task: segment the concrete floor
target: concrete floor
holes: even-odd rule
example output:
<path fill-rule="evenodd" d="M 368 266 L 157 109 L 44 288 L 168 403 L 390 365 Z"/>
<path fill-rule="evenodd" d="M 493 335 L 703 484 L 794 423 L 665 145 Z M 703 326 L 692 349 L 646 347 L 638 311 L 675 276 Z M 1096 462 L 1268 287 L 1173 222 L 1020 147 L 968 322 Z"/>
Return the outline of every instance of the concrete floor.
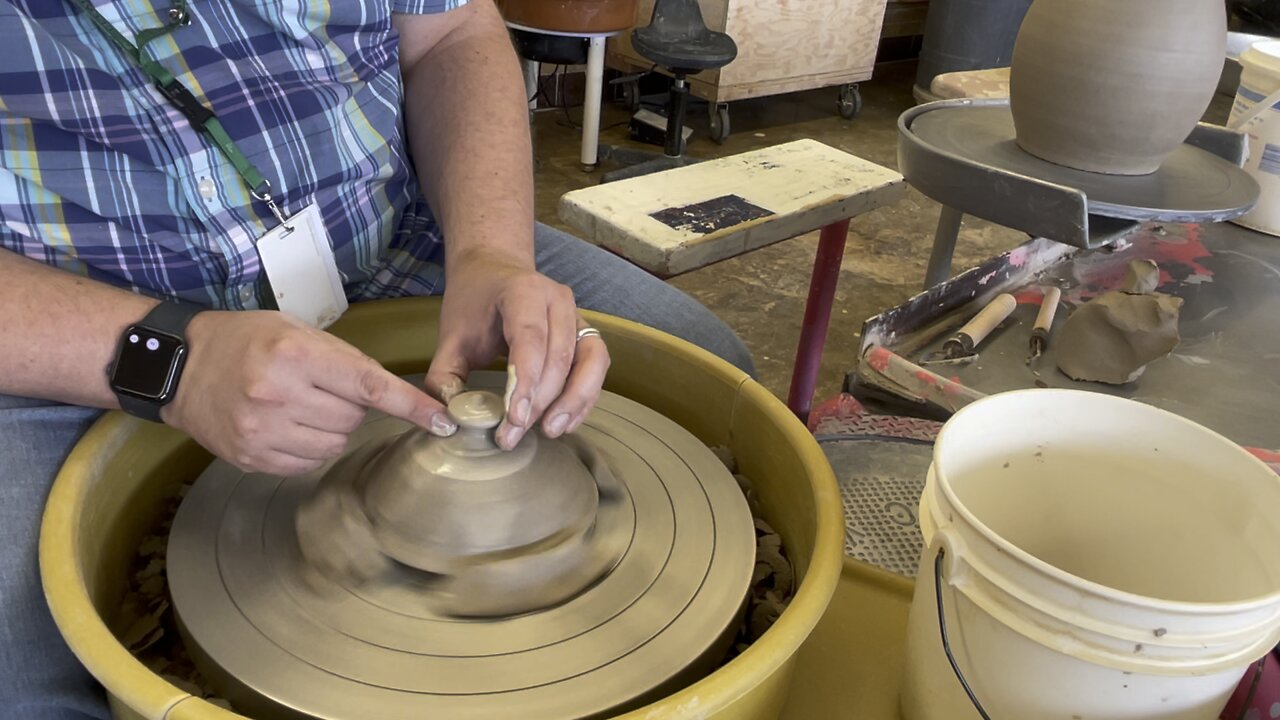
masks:
<path fill-rule="evenodd" d="M 914 104 L 910 93 L 915 71 L 914 61 L 877 66 L 875 79 L 861 85 L 865 105 L 860 117 L 847 122 L 836 113 L 835 88 L 739 102 L 731 105 L 732 135 L 722 147 L 707 138 L 705 104 L 694 103 L 688 124 L 696 130 L 687 152 L 697 158 L 719 157 L 804 138 L 812 138 L 880 164 L 896 168 L 897 116 Z M 920 288 L 940 206 L 912 189 L 902 202 L 857 217 L 852 224 L 816 397 L 823 400 L 839 391 L 845 372 L 855 366 L 860 328 L 864 320 L 913 296 Z M 755 356 L 760 381 L 781 398 L 787 392 L 817 238 L 813 233 L 675 278 L 671 283 L 700 300 L 738 332 Z M 537 113 L 537 216 L 540 221 L 569 230 L 557 216 L 557 203 L 563 193 L 598 182 L 601 170 L 584 174 L 579 164 L 579 136 L 560 111 Z M 1005 251 L 1026 239 L 1024 234 L 974 219 L 965 219 L 953 266 L 958 270 Z M 620 104 L 606 106 L 602 143 L 625 144 L 627 112 Z M 571 117 L 580 121 L 580 109 L 574 109 Z"/>

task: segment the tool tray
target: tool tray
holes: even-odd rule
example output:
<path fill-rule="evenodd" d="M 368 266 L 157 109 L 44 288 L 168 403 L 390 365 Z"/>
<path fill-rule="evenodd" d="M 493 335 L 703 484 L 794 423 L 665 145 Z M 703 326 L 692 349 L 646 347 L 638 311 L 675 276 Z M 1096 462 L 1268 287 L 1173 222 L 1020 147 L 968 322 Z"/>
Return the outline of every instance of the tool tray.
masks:
<path fill-rule="evenodd" d="M 1280 240 L 1227 224 L 1209 225 L 1147 225 L 1113 247 L 1085 250 L 1037 238 L 867 320 L 863 327 L 859 366 L 846 377 L 846 390 L 858 397 L 889 402 L 896 413 L 944 418 L 958 407 L 918 388 L 894 381 L 866 357 L 874 349 L 881 346 L 914 363 L 942 348 L 944 340 L 1001 292 L 1014 294 L 1019 307 L 977 349 L 977 358 L 966 364 L 928 365 L 927 370 L 983 394 L 1035 387 L 1074 388 L 1127 397 L 1178 413 L 1251 448 L 1280 449 L 1280 422 L 1276 421 L 1280 398 Z M 1054 336 L 1073 310 L 1101 293 L 1121 288 L 1129 261 L 1154 260 L 1162 271 L 1158 291 L 1184 298 L 1179 324 L 1182 340 L 1170 356 L 1152 362 L 1138 380 L 1121 386 L 1071 380 L 1057 369 Z M 1044 287 L 1052 284 L 1062 288 L 1062 300 L 1045 355 L 1028 365 L 1030 336 Z M 1277 462 L 1280 456 L 1262 451 L 1262 459 Z"/>

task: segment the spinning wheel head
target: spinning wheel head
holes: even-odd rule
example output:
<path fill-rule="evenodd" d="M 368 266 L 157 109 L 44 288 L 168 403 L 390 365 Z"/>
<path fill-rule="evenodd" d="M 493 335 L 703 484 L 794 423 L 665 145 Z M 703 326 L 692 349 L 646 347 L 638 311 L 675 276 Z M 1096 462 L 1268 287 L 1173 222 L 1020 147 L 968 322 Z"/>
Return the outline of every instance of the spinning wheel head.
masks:
<path fill-rule="evenodd" d="M 373 413 L 352 437 L 352 452 L 314 475 L 287 479 L 248 475 L 217 462 L 198 479 L 176 516 L 168 551 L 170 588 L 184 640 L 216 691 L 259 718 L 471 718 L 517 716 L 533 720 L 592 716 L 640 702 L 649 694 L 720 660 L 736 627 L 755 561 L 752 516 L 734 479 L 716 457 L 686 430 L 641 405 L 607 393 L 575 436 L 554 441 L 532 435 L 511 453 L 489 453 L 493 426 L 488 415 L 469 425 L 471 410 L 493 408 L 495 398 L 476 396 L 451 409 L 462 428 L 452 439 L 430 438 L 393 418 Z M 502 375 L 483 385 L 501 387 Z"/>

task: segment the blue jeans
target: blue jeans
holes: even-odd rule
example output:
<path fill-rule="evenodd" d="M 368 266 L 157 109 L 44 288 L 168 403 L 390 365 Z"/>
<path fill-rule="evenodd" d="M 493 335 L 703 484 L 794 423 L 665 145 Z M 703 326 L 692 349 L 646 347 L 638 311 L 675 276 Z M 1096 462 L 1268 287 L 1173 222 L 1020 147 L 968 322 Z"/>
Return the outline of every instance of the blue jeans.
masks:
<path fill-rule="evenodd" d="M 64 645 L 47 609 L 41 590 L 37 561 L 37 542 L 42 509 L 52 481 L 71 448 L 101 412 L 96 410 L 0 395 L 0 720 L 81 720 L 110 717 L 101 690 Z M 574 289 L 580 307 L 629 318 L 687 339 L 750 371 L 751 361 L 748 351 L 730 329 L 696 301 L 626 262 L 570 236 L 540 225 L 536 237 L 539 270 Z"/>

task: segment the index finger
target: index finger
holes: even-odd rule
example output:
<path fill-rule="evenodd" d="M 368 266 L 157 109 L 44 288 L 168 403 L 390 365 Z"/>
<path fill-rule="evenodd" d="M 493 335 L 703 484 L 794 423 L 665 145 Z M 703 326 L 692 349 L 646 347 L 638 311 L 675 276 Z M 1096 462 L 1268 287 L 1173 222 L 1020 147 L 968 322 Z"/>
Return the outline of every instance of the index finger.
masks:
<path fill-rule="evenodd" d="M 357 352 L 339 353 L 314 364 L 311 373 L 311 381 L 317 387 L 363 407 L 376 409 L 424 428 L 437 435 L 446 436 L 456 431 L 456 425 L 449 417 L 443 405 L 417 387 L 383 368 L 377 361 Z"/>

